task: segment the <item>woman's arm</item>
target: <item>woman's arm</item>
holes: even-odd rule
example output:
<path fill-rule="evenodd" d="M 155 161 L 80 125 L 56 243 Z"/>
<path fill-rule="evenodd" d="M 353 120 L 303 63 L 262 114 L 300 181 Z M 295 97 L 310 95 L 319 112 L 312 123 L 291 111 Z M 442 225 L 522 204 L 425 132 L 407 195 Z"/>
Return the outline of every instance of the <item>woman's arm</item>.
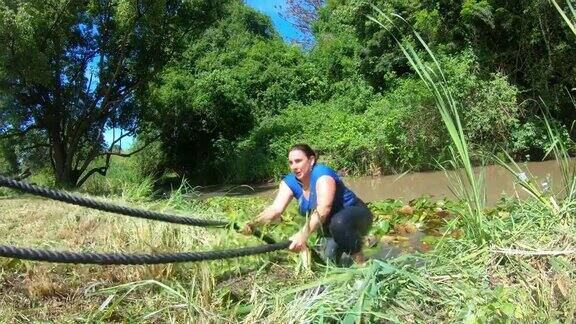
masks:
<path fill-rule="evenodd" d="M 272 204 L 268 206 L 265 210 L 260 213 L 257 218 L 248 223 L 241 231 L 242 233 L 247 234 L 251 234 L 251 233 L 255 227 L 263 224 L 267 224 L 279 218 L 286 208 L 293 196 L 293 194 L 291 190 L 285 182 L 281 181 L 279 188 L 278 193 L 275 199 Z"/>
<path fill-rule="evenodd" d="M 292 243 L 288 249 L 295 251 L 299 251 L 306 246 L 306 242 L 310 234 L 317 230 L 326 219 L 328 217 L 331 210 L 336 190 L 336 181 L 331 176 L 325 175 L 319 178 L 316 183 L 317 206 L 313 213 L 312 213 L 301 231 L 300 231 L 291 238 Z"/>

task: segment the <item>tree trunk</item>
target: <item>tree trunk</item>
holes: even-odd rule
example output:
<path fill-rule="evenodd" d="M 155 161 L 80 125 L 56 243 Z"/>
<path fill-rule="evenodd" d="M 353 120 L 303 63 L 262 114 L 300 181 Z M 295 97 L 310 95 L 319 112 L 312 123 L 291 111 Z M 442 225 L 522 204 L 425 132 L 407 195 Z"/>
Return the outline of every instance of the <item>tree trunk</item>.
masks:
<path fill-rule="evenodd" d="M 59 131 L 56 127 L 56 129 L 50 129 L 49 132 L 51 140 L 53 165 L 55 177 L 55 181 L 57 186 L 67 188 L 75 188 L 77 179 L 74 179 L 71 164 L 67 163 L 68 159 L 68 155 L 73 153 L 66 150 L 66 146 L 62 139 L 61 139 L 59 135 Z"/>

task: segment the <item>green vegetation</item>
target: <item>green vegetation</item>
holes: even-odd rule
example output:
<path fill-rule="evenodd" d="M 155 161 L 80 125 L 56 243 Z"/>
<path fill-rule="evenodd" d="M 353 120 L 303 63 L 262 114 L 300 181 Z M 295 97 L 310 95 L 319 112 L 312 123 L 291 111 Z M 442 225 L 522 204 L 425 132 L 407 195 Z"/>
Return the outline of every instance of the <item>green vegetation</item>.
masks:
<path fill-rule="evenodd" d="M 138 2 L 126 0 L 73 2 L 64 0 L 34 1 L 0 1 L 0 38 L 5 45 L 0 51 L 0 138 L 18 138 L 18 151 L 23 151 L 21 159 L 32 154 L 31 163 L 42 164 L 41 168 L 50 168 L 56 184 L 67 187 L 79 187 L 94 173 L 106 174 L 108 165 L 87 168 L 97 157 L 113 153 L 113 144 L 104 149 L 103 132 L 108 127 L 122 127 L 134 134 L 137 128 L 135 124 L 139 110 L 133 99 L 171 58 L 185 36 L 196 35 L 212 22 L 221 5 L 220 1 L 152 1 Z"/>
<path fill-rule="evenodd" d="M 572 31 L 574 7 L 570 1 L 535 0 L 514 2 L 496 0 L 427 2 L 423 1 L 328 1 L 321 8 L 318 0 L 290 1 L 291 12 L 316 43 L 305 50 L 285 43 L 274 29 L 269 18 L 237 0 L 218 1 L 208 8 L 194 1 L 161 1 L 140 9 L 123 0 L 108 8 L 91 2 L 73 6 L 66 1 L 36 2 L 9 1 L 0 8 L 5 21 L 0 28 L 0 36 L 8 40 L 2 63 L 0 98 L 0 157 L 7 160 L 0 172 L 16 174 L 29 166 L 34 174 L 49 170 L 58 186 L 82 186 L 90 177 L 109 172 L 108 156 L 131 153 L 117 151 L 116 142 L 105 148 L 101 134 L 112 127 L 121 127 L 138 138 L 138 148 L 144 148 L 141 170 L 161 186 L 164 176 L 186 178 L 195 185 L 258 182 L 277 178 L 287 171 L 282 161 L 288 147 L 298 140 L 308 142 L 325 156 L 333 167 L 355 175 L 384 174 L 449 167 L 451 137 L 442 130 L 442 117 L 437 114 L 434 94 L 429 92 L 425 81 L 420 80 L 394 38 L 402 36 L 422 58 L 426 53 L 412 33 L 413 27 L 427 43 L 445 72 L 443 84 L 453 95 L 474 166 L 503 150 L 516 161 L 544 159 L 549 139 L 540 111 L 540 99 L 551 107 L 549 121 L 570 135 L 574 112 L 572 99 L 576 81 L 575 37 Z M 371 3 L 388 15 L 397 14 L 406 20 L 393 35 L 366 17 L 374 13 Z M 41 31 L 59 16 L 65 22 L 45 36 Z M 315 19 L 298 15 L 308 11 Z M 428 68 L 435 68 L 429 61 L 422 64 Z"/>
<path fill-rule="evenodd" d="M 320 151 L 334 168 L 347 170 L 353 174 L 382 174 L 415 170 L 438 169 L 438 164 L 451 158 L 449 150 L 450 137 L 442 129 L 442 117 L 436 113 L 435 97 L 412 71 L 410 61 L 405 58 L 392 35 L 365 17 L 373 11 L 369 4 L 363 1 L 340 2 L 328 1 L 313 24 L 315 44 L 308 52 L 300 52 L 296 47 L 283 44 L 265 18 L 233 3 L 226 7 L 227 17 L 209 28 L 200 39 L 192 42 L 182 58 L 171 63 L 146 102 L 156 108 L 152 133 L 161 135 L 166 167 L 197 182 L 219 182 L 244 183 L 277 178 L 287 171 L 282 161 L 288 147 L 298 140 L 307 142 Z M 415 45 L 419 41 L 411 35 L 411 25 L 425 38 L 445 71 L 445 87 L 454 94 L 473 165 L 503 149 L 516 160 L 544 158 L 548 143 L 545 124 L 538 116 L 541 109 L 531 100 L 539 97 L 553 106 L 551 121 L 568 130 L 574 115 L 568 89 L 574 88 L 576 62 L 566 49 L 574 49 L 574 40 L 551 3 L 544 1 L 518 4 L 496 1 L 431 3 L 420 1 L 378 1 L 374 4 L 388 14 L 395 13 L 403 16 L 407 22 L 398 27 L 407 42 Z M 524 26 L 525 32 L 509 29 L 517 25 Z M 541 53 L 547 47 L 553 52 Z M 415 52 L 420 55 L 426 52 L 422 49 Z M 502 43 L 506 48 L 493 48 Z"/>
<path fill-rule="evenodd" d="M 245 321 L 320 321 L 341 320 L 377 322 L 387 320 L 396 322 L 415 321 L 483 321 L 572 320 L 576 311 L 574 251 L 569 249 L 575 245 L 574 219 L 551 211 L 536 201 L 520 203 L 513 200 L 503 200 L 495 207 L 483 210 L 484 227 L 490 234 L 490 244 L 478 244 L 476 237 L 464 232 L 469 219 L 459 216 L 467 212 L 466 204 L 422 198 L 411 202 L 409 209 L 400 201 L 392 200 L 370 203 L 377 220 L 368 239 L 380 243 L 367 251 L 369 255 L 387 247 L 400 250 L 400 257 L 370 261 L 366 267 L 338 268 L 315 266 L 312 272 L 299 270 L 299 255 L 286 252 L 205 263 L 144 266 L 96 266 L 62 265 L 3 259 L 1 279 L 4 298 L 0 299 L 0 319 L 5 320 L 38 320 L 61 321 L 84 320 L 113 321 Z M 3 244 L 41 247 L 54 250 L 148 252 L 208 250 L 262 244 L 257 239 L 243 236 L 226 229 L 203 229 L 145 221 L 93 211 L 27 196 L 17 196 L 9 199 L 0 198 L 0 211 L 6 216 L 0 230 L 4 238 Z M 200 201 L 187 199 L 184 188 L 167 199 L 143 202 L 148 196 L 137 197 L 122 193 L 108 198 L 114 202 L 201 217 L 246 221 L 270 202 L 268 198 L 234 198 L 218 197 Z M 297 230 L 302 220 L 291 206 L 282 224 L 269 228 L 269 234 L 280 239 Z M 425 233 L 416 244 L 411 242 L 412 234 Z"/>
<path fill-rule="evenodd" d="M 356 174 L 376 174 L 432 169 L 457 169 L 449 174 L 456 201 L 421 198 L 407 202 L 386 200 L 368 203 L 376 218 L 365 243 L 370 260 L 365 267 L 338 268 L 316 265 L 309 269 L 299 255 L 285 251 L 224 261 L 146 266 L 92 266 L 51 264 L 0 258 L 0 320 L 5 321 L 342 322 L 574 322 L 576 315 L 576 167 L 571 157 L 576 147 L 572 134 L 576 64 L 575 5 L 552 0 L 508 1 L 493 0 L 437 1 L 327 1 L 309 27 L 317 43 L 305 51 L 282 41 L 267 17 L 231 0 L 204 9 L 199 1 L 164 1 L 132 6 L 132 1 L 118 1 L 106 8 L 99 1 L 72 5 L 68 2 L 1 2 L 0 38 L 12 39 L 1 58 L 0 91 L 0 173 L 13 174 L 32 168 L 30 181 L 49 186 L 77 185 L 81 193 L 101 196 L 118 203 L 194 216 L 245 223 L 271 202 L 265 197 L 217 197 L 198 199 L 197 184 L 268 180 L 286 173 L 286 149 L 296 142 L 309 142 L 332 167 Z M 0 187 L 1 244 L 60 250 L 139 253 L 211 250 L 262 244 L 257 238 L 242 236 L 231 229 L 208 229 L 158 223 L 104 213 L 28 196 Z M 486 207 L 484 174 L 472 168 L 495 160 L 501 164 L 530 196 L 525 202 L 504 196 L 496 206 Z M 560 192 L 544 189 L 515 161 L 538 158 L 555 158 L 563 175 Z M 112 125 L 138 126 L 138 154 L 127 160 L 117 148 L 103 149 L 98 132 Z M 83 50 L 100 49 L 108 59 L 101 60 L 98 90 L 84 87 L 89 78 L 81 72 L 77 84 L 72 78 Z M 293 204 L 283 216 L 283 223 L 266 227 L 265 232 L 282 241 L 298 229 L 303 221 Z M 43 48 L 39 33 L 58 14 L 62 18 Z M 117 57 L 113 47 L 121 43 L 125 34 L 126 58 Z M 115 102 L 134 81 L 139 89 Z M 94 99 L 93 110 L 82 110 L 86 97 Z M 323 239 L 312 236 L 310 245 L 320 247 Z M 108 47 L 98 43 L 107 34 L 112 40 Z M 106 113 L 95 119 L 89 114 L 104 109 Z M 31 101 L 36 96 L 60 103 Z"/>

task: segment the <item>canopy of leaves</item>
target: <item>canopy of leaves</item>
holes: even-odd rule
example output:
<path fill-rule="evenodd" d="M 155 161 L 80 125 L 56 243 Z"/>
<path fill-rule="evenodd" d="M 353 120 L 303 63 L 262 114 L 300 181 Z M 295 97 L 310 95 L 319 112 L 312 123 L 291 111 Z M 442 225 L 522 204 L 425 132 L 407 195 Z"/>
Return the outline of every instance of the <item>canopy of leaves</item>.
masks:
<path fill-rule="evenodd" d="M 135 93 L 159 71 L 177 48 L 183 36 L 202 29 L 211 20 L 219 1 L 207 2 L 196 0 L 169 0 L 155 1 L 116 0 L 106 1 L 35 0 L 29 1 L 8 0 L 0 2 L 0 41 L 3 45 L 0 49 L 0 117 L 0 137 L 24 136 L 25 147 L 30 149 L 47 148 L 42 160 L 53 168 L 56 182 L 62 185 L 79 185 L 94 172 L 105 173 L 107 166 L 89 169 L 90 164 L 98 156 L 104 153 L 102 133 L 111 124 L 134 131 L 136 111 L 133 101 Z"/>
<path fill-rule="evenodd" d="M 325 82 L 317 76 L 316 67 L 305 59 L 298 46 L 285 44 L 273 28 L 269 18 L 245 6 L 239 1 L 231 1 L 226 7 L 225 17 L 204 32 L 200 38 L 189 40 L 188 46 L 181 57 L 172 61 L 167 69 L 159 76 L 151 87 L 150 95 L 143 100 L 148 108 L 144 117 L 153 133 L 158 132 L 173 169 L 180 173 L 195 176 L 198 181 L 207 181 L 217 176 L 219 171 L 214 162 L 217 158 L 215 142 L 234 141 L 246 135 L 260 122 L 278 113 L 291 102 L 307 102 L 322 95 L 326 86 Z"/>
<path fill-rule="evenodd" d="M 535 116 L 540 113 L 535 102 L 546 101 L 555 120 L 569 127 L 575 117 L 570 91 L 576 87 L 576 39 L 548 0 L 505 1 L 501 0 L 346 0 L 290 0 L 287 13 L 302 31 L 313 34 L 314 44 L 304 48 L 284 43 L 266 16 L 247 7 L 242 0 L 85 1 L 75 2 L 69 0 L 21 1 L 0 1 L 0 40 L 6 45 L 0 49 L 0 136 L 17 140 L 15 145 L 2 143 L 2 157 L 12 172 L 30 158 L 52 166 L 57 183 L 81 184 L 94 172 L 106 174 L 110 155 L 123 153 L 103 146 L 102 131 L 116 125 L 138 134 L 142 145 L 159 138 L 142 162 L 142 171 L 156 176 L 169 170 L 191 178 L 196 183 L 261 181 L 286 173 L 285 150 L 296 142 L 309 142 L 333 167 L 359 174 L 431 169 L 447 157 L 447 138 L 429 90 L 419 81 L 397 45 L 397 39 L 414 43 L 416 30 L 431 47 L 446 73 L 449 89 L 456 100 L 468 141 L 475 157 L 504 150 L 518 158 L 524 156 L 541 157 L 546 150 L 544 126 Z M 395 17 L 386 30 L 366 17 L 374 13 L 372 4 Z"/>

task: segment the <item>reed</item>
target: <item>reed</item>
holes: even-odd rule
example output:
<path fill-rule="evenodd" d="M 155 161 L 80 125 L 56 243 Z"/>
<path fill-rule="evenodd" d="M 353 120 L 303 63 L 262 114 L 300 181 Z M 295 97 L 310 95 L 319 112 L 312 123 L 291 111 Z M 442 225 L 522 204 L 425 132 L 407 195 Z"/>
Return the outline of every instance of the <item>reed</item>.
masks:
<path fill-rule="evenodd" d="M 550 0 L 550 1 L 554 6 L 568 26 L 572 32 L 576 35 L 576 10 L 574 6 L 570 0 L 566 0 L 567 9 L 569 13 L 565 13 L 567 12 L 555 1 L 557 0 Z M 571 13 L 572 19 L 572 20 L 568 17 Z"/>
<path fill-rule="evenodd" d="M 480 243 L 486 242 L 490 238 L 490 234 L 486 229 L 484 222 L 485 190 L 483 172 L 476 176 L 472 163 L 467 142 L 459 114 L 459 105 L 453 97 L 448 87 L 448 82 L 438 60 L 420 34 L 416 31 L 401 17 L 395 14 L 388 15 L 373 5 L 373 8 L 381 19 L 368 15 L 369 19 L 388 31 L 393 37 L 412 67 L 434 96 L 437 108 L 451 140 L 450 150 L 452 158 L 449 162 L 452 168 L 457 171 L 450 178 L 453 190 L 457 197 L 466 202 L 467 212 L 461 214 L 467 233 L 473 237 Z M 394 18 L 410 27 L 419 44 L 424 50 L 428 58 L 432 61 L 431 65 L 424 62 L 413 46 L 406 39 L 396 24 Z M 381 22 L 382 18 L 386 23 Z"/>

